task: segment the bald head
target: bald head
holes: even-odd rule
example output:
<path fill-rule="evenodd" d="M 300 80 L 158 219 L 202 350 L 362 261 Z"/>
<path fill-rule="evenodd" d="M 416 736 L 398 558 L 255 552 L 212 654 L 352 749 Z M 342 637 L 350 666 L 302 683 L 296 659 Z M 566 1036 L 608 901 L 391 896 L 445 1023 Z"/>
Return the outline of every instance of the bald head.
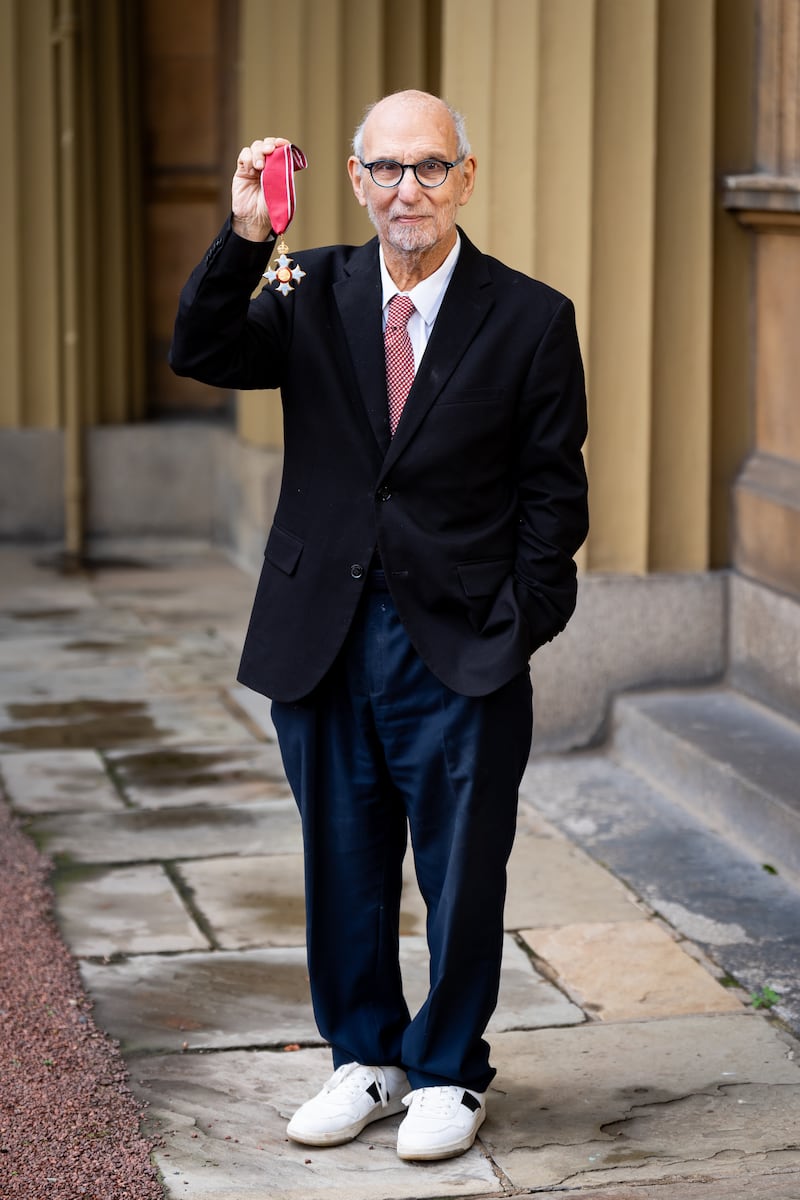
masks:
<path fill-rule="evenodd" d="M 373 117 L 382 125 L 385 120 L 392 121 L 396 119 L 416 122 L 424 126 L 428 121 L 443 122 L 451 126 L 454 139 L 454 158 L 463 158 L 470 154 L 470 145 L 463 116 L 445 101 L 427 92 L 411 89 L 390 94 L 369 106 L 353 137 L 353 152 L 355 157 L 364 161 L 366 133 Z"/>

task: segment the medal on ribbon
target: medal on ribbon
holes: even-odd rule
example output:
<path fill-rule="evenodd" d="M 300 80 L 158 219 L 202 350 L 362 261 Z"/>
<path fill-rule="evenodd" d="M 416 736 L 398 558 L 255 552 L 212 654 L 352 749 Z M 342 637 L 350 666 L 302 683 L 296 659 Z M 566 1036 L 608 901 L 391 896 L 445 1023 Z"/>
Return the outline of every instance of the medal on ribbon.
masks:
<path fill-rule="evenodd" d="M 266 158 L 261 177 L 261 184 L 273 231 L 280 239 L 276 248 L 276 259 L 262 276 L 286 297 L 302 280 L 306 274 L 289 255 L 289 248 L 283 236 L 293 217 L 296 206 L 294 172 L 308 166 L 304 152 L 294 145 L 284 145 L 276 148 L 274 152 Z"/>

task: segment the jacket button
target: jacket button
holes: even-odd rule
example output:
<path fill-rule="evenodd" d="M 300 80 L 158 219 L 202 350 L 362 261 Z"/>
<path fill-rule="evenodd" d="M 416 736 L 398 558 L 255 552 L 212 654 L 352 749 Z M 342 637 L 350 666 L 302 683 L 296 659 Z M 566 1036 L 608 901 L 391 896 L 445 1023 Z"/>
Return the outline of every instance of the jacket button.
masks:
<path fill-rule="evenodd" d="M 388 486 L 384 485 L 379 489 L 377 493 L 377 497 L 380 501 L 384 502 L 390 500 L 392 494 Z"/>
<path fill-rule="evenodd" d="M 356 563 L 351 565 L 350 570 L 351 577 L 354 579 L 361 579 L 364 573 L 364 567 L 360 564 Z"/>

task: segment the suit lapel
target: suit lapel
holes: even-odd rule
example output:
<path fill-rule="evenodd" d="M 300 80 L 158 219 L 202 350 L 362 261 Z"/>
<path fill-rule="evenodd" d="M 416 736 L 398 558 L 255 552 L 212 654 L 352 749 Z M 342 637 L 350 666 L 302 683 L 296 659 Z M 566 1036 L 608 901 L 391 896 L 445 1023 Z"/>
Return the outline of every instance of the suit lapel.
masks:
<path fill-rule="evenodd" d="M 345 277 L 333 285 L 334 295 L 344 329 L 347 344 L 358 382 L 362 402 L 381 453 L 385 454 L 390 444 L 381 312 L 381 287 L 377 237 L 356 250 L 346 268 Z"/>
<path fill-rule="evenodd" d="M 445 295 L 395 434 L 390 444 L 384 464 L 384 471 L 388 469 L 408 445 L 425 416 L 445 386 L 494 305 L 494 289 L 482 255 L 460 230 L 462 244 L 455 270 Z"/>
<path fill-rule="evenodd" d="M 344 277 L 332 286 L 368 421 L 384 459 L 385 472 L 408 444 L 431 406 L 441 392 L 494 305 L 494 289 L 483 257 L 461 230 L 462 243 L 459 258 L 394 437 L 390 438 L 381 314 L 381 287 L 376 238 L 356 250 L 346 267 Z"/>

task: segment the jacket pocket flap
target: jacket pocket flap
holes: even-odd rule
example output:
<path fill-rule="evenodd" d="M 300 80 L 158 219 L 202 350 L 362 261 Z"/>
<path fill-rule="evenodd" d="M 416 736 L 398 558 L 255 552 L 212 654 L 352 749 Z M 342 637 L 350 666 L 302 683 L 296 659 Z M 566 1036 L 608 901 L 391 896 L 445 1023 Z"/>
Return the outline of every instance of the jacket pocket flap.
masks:
<path fill-rule="evenodd" d="M 469 597 L 477 597 L 491 595 L 498 591 L 504 581 L 512 573 L 512 561 L 508 559 L 458 564 L 457 569 L 464 592 Z"/>
<path fill-rule="evenodd" d="M 278 526 L 273 524 L 265 550 L 265 556 L 268 561 L 287 575 L 292 575 L 295 571 L 303 550 L 304 544 L 299 538 Z"/>

